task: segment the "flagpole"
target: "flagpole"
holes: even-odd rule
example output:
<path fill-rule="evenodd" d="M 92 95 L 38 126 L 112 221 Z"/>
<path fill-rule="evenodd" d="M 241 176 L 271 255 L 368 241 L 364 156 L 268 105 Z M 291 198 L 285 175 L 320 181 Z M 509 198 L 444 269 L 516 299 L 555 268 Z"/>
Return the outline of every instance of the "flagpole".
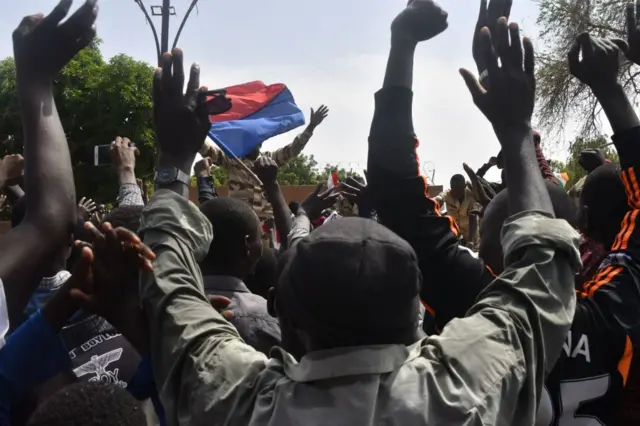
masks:
<path fill-rule="evenodd" d="M 260 186 L 264 186 L 262 182 L 259 178 L 242 160 L 237 157 L 232 153 L 231 152 L 231 156 L 232 160 L 236 161 Z"/>

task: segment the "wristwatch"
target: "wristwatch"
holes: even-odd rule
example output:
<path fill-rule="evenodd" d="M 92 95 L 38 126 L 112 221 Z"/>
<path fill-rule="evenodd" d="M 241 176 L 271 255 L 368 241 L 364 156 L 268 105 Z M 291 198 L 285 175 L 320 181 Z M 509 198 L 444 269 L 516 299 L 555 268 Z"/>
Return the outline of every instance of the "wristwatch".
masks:
<path fill-rule="evenodd" d="M 191 180 L 189 175 L 185 173 L 181 170 L 175 167 L 167 166 L 161 166 L 156 169 L 155 182 L 158 186 L 166 186 L 174 182 L 179 182 L 185 184 L 186 186 L 190 186 Z"/>

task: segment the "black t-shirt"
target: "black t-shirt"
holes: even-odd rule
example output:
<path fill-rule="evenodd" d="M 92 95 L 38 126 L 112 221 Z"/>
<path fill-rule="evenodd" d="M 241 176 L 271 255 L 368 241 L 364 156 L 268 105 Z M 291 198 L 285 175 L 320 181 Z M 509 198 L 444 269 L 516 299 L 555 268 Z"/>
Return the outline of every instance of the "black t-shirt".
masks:
<path fill-rule="evenodd" d="M 73 348 L 69 350 L 73 371 L 80 381 L 101 382 L 118 385 L 125 388 L 136 372 L 141 359 L 136 351 L 127 340 L 102 318 L 92 316 L 64 328 L 61 334 L 67 348 Z"/>

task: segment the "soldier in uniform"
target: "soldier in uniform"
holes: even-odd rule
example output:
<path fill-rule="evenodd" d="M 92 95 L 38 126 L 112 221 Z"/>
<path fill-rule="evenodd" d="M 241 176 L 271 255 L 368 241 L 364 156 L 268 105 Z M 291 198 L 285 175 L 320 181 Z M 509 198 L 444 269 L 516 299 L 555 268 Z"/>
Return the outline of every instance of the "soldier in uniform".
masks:
<path fill-rule="evenodd" d="M 249 172 L 234 160 L 226 156 L 224 152 L 216 146 L 211 144 L 205 144 L 200 152 L 201 156 L 210 158 L 213 164 L 227 169 L 229 176 L 228 184 L 230 197 L 241 199 L 251 204 L 262 223 L 268 222 L 273 216 L 272 208 L 264 196 L 262 188 Z M 301 153 L 311 137 L 315 128 L 327 117 L 329 110 L 322 104 L 317 110 L 311 109 L 310 121 L 304 132 L 297 136 L 291 144 L 271 152 L 260 152 L 261 144 L 257 146 L 252 152 L 240 159 L 249 170 L 253 170 L 255 162 L 262 156 L 271 157 L 279 167 L 283 165 Z M 266 231 L 262 236 L 267 246 L 270 236 Z"/>

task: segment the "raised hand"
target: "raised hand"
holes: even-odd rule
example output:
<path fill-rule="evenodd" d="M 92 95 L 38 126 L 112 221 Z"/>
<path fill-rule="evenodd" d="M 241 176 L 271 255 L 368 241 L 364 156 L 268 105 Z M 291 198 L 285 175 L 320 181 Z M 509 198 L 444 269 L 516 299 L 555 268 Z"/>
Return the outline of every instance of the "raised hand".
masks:
<path fill-rule="evenodd" d="M 410 0 L 407 6 L 394 20 L 391 26 L 392 36 L 392 40 L 418 43 L 433 38 L 447 29 L 448 25 L 447 19 L 448 15 L 439 5 L 432 0 Z"/>
<path fill-rule="evenodd" d="M 20 184 L 23 177 L 24 167 L 24 159 L 22 155 L 18 154 L 12 154 L 4 156 L 0 162 L 0 187 L 6 187 Z"/>
<path fill-rule="evenodd" d="M 488 205 L 492 198 L 488 195 L 474 170 L 467 164 L 463 162 L 463 168 L 465 172 L 469 178 L 471 183 L 471 189 L 478 198 L 478 202 L 484 207 Z"/>
<path fill-rule="evenodd" d="M 94 24 L 98 12 L 97 0 L 88 0 L 68 19 L 64 23 L 60 23 L 68 14 L 73 0 L 62 0 L 46 18 L 41 14 L 26 17 L 14 32 L 13 37 L 14 53 L 18 82 L 43 83 L 50 83 L 54 77 L 76 54 L 90 43 L 96 34 Z"/>
<path fill-rule="evenodd" d="M 369 212 L 372 208 L 372 201 L 370 192 L 368 189 L 367 184 L 361 182 L 353 177 L 347 177 L 346 181 L 340 185 L 343 197 L 346 197 L 349 202 L 358 206 L 358 212 L 364 211 Z"/>
<path fill-rule="evenodd" d="M 186 174 L 190 171 L 193 157 L 202 148 L 210 126 L 209 116 L 205 102 L 200 101 L 203 94 L 207 91 L 207 87 L 200 87 L 200 69 L 198 64 L 192 65 L 186 91 L 183 92 L 185 78 L 183 66 L 183 50 L 175 48 L 171 53 L 165 53 L 161 59 L 161 68 L 157 68 L 154 75 L 153 88 L 154 119 L 157 137 L 157 144 L 161 155 L 170 155 L 173 160 L 188 163 Z"/>
<path fill-rule="evenodd" d="M 627 32 L 627 41 L 630 49 L 626 52 L 628 59 L 636 64 L 640 64 L 640 0 L 635 1 L 635 5 L 632 1 L 627 4 L 626 16 Z"/>
<path fill-rule="evenodd" d="M 328 116 L 329 110 L 325 105 L 321 105 L 315 112 L 313 108 L 311 108 L 310 123 L 313 127 L 315 127 L 322 123 L 327 116 Z"/>
<path fill-rule="evenodd" d="M 534 109 L 535 97 L 534 51 L 531 41 L 526 37 L 521 41 L 518 25 L 513 23 L 508 26 L 506 18 L 500 18 L 496 26 L 495 43 L 497 47 L 497 53 L 494 49 L 491 32 L 485 26 L 480 32 L 481 41 L 484 51 L 484 56 L 487 66 L 490 89 L 485 89 L 478 81 L 471 72 L 465 69 L 459 70 L 470 91 L 476 105 L 492 124 L 497 132 L 517 127 L 530 126 L 531 119 Z M 498 66 L 498 56 L 502 65 Z"/>
<path fill-rule="evenodd" d="M 85 198 L 83 196 L 78 204 L 78 215 L 81 220 L 86 221 L 90 220 L 91 216 L 97 209 L 96 203 L 91 199 Z"/>
<path fill-rule="evenodd" d="M 483 86 L 486 80 L 482 74 L 487 70 L 487 64 L 485 58 L 485 53 L 480 34 L 482 28 L 487 27 L 492 34 L 496 34 L 496 28 L 499 17 L 503 17 L 509 19 L 512 5 L 512 0 L 481 0 L 479 14 L 474 33 L 472 48 L 473 57 L 478 69 Z"/>
<path fill-rule="evenodd" d="M 194 171 L 195 175 L 199 177 L 206 176 L 211 176 L 211 169 L 213 165 L 211 158 L 206 157 L 198 161 L 194 166 Z"/>
<path fill-rule="evenodd" d="M 271 185 L 277 183 L 278 166 L 274 159 L 263 154 L 258 160 L 254 166 L 254 171 L 263 184 L 264 185 Z"/>
<path fill-rule="evenodd" d="M 117 169 L 125 169 L 130 171 L 134 171 L 136 162 L 136 158 L 139 154 L 139 150 L 135 146 L 129 139 L 125 137 L 124 138 L 117 136 L 110 146 L 110 150 L 113 166 Z"/>
<path fill-rule="evenodd" d="M 314 191 L 309 194 L 301 204 L 301 207 L 311 220 L 321 217 L 322 211 L 334 205 L 341 193 L 333 189 L 329 189 L 323 192 L 320 192 L 324 184 L 321 183 L 317 185 Z"/>
<path fill-rule="evenodd" d="M 576 39 L 568 55 L 569 68 L 571 73 L 583 83 L 595 90 L 602 88 L 605 89 L 617 84 L 619 71 L 623 60 L 623 53 L 629 50 L 626 41 L 619 39 L 606 39 L 593 37 L 588 33 L 581 33 Z M 579 58 L 582 50 L 582 60 Z"/>
<path fill-rule="evenodd" d="M 90 252 L 84 256 L 90 255 L 91 271 L 88 279 L 71 291 L 72 296 L 83 304 L 86 308 L 110 321 L 119 316 L 123 305 L 129 301 L 137 300 L 137 278 L 139 269 L 153 270 L 151 261 L 155 260 L 155 255 L 147 246 L 143 244 L 136 234 L 123 228 L 114 228 L 108 223 L 102 224 L 102 233 L 88 221 L 84 226 L 91 236 L 93 241 L 90 247 L 85 243 L 79 242 L 75 244 L 84 246 L 83 253 L 89 248 Z"/>

